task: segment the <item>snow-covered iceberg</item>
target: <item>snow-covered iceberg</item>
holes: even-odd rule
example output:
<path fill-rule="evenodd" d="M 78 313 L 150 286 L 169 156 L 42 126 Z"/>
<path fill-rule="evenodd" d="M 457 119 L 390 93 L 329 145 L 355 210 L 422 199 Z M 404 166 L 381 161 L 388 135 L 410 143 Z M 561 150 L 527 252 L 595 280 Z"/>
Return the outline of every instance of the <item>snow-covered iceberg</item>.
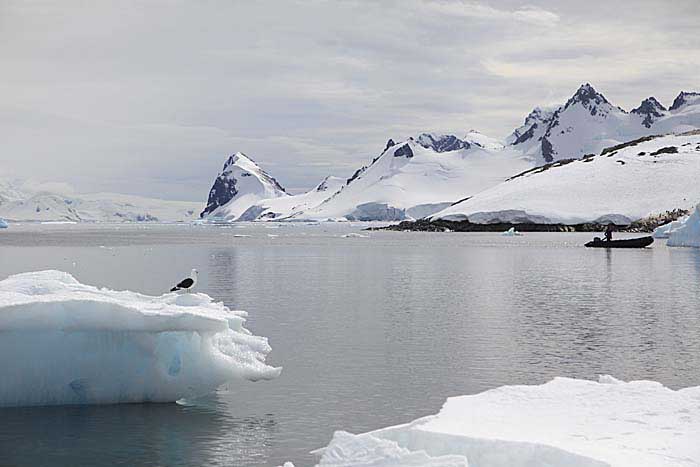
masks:
<path fill-rule="evenodd" d="M 9 226 L 7 222 L 4 219 L 0 218 L 0 229 L 8 228 Z"/>
<path fill-rule="evenodd" d="M 668 232 L 668 237 L 667 246 L 700 247 L 700 203 L 689 217 L 682 221 Z"/>
<path fill-rule="evenodd" d="M 321 451 L 320 466 L 393 466 L 528 467 L 539 466 L 596 467 L 687 467 L 700 465 L 700 387 L 672 390 L 656 382 L 646 381 L 623 382 L 609 376 L 601 376 L 598 382 L 565 378 L 557 378 L 540 386 L 506 386 L 474 395 L 450 398 L 437 415 L 425 417 L 407 424 L 358 435 L 336 432 L 329 446 Z"/>
<path fill-rule="evenodd" d="M 669 222 L 658 227 L 653 231 L 652 236 L 658 239 L 665 239 L 669 238 L 671 232 L 682 226 L 685 222 L 689 216 L 684 216 L 676 220 Z"/>
<path fill-rule="evenodd" d="M 167 402 L 207 394 L 228 381 L 272 379 L 282 370 L 267 365 L 264 360 L 270 349 L 266 338 L 252 335 L 243 325 L 247 314 L 242 311 L 233 311 L 204 294 L 167 294 L 157 297 L 126 291 L 115 291 L 81 284 L 68 273 L 57 271 L 42 271 L 15 275 L 0 282 L 0 406 L 145 402 Z"/>

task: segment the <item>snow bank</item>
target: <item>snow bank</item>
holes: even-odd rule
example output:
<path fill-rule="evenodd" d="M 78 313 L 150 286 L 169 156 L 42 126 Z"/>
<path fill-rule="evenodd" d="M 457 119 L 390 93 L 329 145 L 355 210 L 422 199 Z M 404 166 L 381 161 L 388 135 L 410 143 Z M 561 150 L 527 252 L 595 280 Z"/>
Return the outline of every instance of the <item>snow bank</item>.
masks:
<path fill-rule="evenodd" d="M 671 230 L 669 232 L 667 246 L 674 246 L 700 247 L 700 203 L 691 215 L 681 223 Z"/>
<path fill-rule="evenodd" d="M 0 379 L 0 406 L 142 402 L 170 402 L 211 392 L 224 383 L 239 379 L 257 380 L 275 378 L 282 370 L 265 365 L 265 357 L 271 350 L 265 338 L 252 335 L 243 325 L 247 314 L 241 311 L 233 311 L 204 294 L 168 294 L 158 297 L 148 296 L 129 291 L 114 291 L 81 284 L 68 273 L 57 271 L 43 271 L 14 275 L 0 282 L 0 365 L 3 375 Z"/>
<path fill-rule="evenodd" d="M 700 459 L 700 386 L 676 391 L 650 381 L 637 381 L 626 383 L 605 375 L 597 382 L 564 378 L 558 378 L 539 386 L 506 386 L 475 395 L 450 398 L 437 415 L 422 418 L 410 423 L 359 435 L 337 432 L 329 446 L 323 450 L 319 466 L 436 466 L 491 467 L 554 466 L 581 467 L 667 467 L 698 466 Z"/>

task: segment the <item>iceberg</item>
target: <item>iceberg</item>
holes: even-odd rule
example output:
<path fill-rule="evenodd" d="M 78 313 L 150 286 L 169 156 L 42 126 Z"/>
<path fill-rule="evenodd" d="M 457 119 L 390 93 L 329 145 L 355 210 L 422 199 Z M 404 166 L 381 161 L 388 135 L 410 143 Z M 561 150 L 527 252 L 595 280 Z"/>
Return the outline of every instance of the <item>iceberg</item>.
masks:
<path fill-rule="evenodd" d="M 449 398 L 437 415 L 425 417 L 406 424 L 357 435 L 336 431 L 329 446 L 317 452 L 321 455 L 319 466 L 411 466 L 510 467 L 557 466 L 580 467 L 676 467 L 700 465 L 700 387 L 673 390 L 653 381 L 624 382 L 609 376 L 601 376 L 597 382 L 559 377 L 545 384 L 530 386 L 505 386 L 474 395 Z"/>
<path fill-rule="evenodd" d="M 511 227 L 510 229 L 501 233 L 502 236 L 520 236 L 523 234 L 515 230 L 515 227 Z"/>
<path fill-rule="evenodd" d="M 265 358 L 271 350 L 266 338 L 255 336 L 243 326 L 247 316 L 245 312 L 231 310 L 202 293 L 149 296 L 130 291 L 117 291 L 81 284 L 68 273 L 48 270 L 14 275 L 0 281 L 0 366 L 3 374 L 0 380 L 0 406 L 168 402 L 204 395 L 231 381 L 273 379 L 282 369 L 266 365 Z"/>
<path fill-rule="evenodd" d="M 0 229 L 4 229 L 9 227 L 8 223 L 2 218 L 0 218 Z"/>
<path fill-rule="evenodd" d="M 669 231 L 667 245 L 674 247 L 700 247 L 700 203 L 688 218 L 679 223 L 676 227 Z"/>
<path fill-rule="evenodd" d="M 689 216 L 684 216 L 676 220 L 662 225 L 653 230 L 652 236 L 657 239 L 665 239 L 669 238 L 671 232 L 684 224 L 688 217 Z"/>

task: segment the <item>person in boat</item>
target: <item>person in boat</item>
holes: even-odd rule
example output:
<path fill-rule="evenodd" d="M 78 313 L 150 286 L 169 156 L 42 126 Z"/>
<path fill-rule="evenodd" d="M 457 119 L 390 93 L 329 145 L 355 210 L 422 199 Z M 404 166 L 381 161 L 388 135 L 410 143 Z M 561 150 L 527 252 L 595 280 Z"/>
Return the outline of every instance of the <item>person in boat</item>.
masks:
<path fill-rule="evenodd" d="M 610 223 L 608 224 L 607 225 L 604 233 L 605 237 L 605 241 L 612 241 L 612 237 L 614 228 L 614 224 Z"/>

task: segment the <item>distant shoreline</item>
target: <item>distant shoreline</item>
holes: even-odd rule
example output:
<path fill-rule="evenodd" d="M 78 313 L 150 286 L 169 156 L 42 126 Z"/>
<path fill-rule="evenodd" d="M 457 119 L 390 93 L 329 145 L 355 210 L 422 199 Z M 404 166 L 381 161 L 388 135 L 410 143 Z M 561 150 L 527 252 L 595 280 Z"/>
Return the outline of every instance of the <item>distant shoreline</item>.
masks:
<path fill-rule="evenodd" d="M 604 232 L 605 224 L 592 223 L 570 224 L 547 224 L 525 223 L 490 223 L 486 224 L 472 223 L 468 221 L 428 220 L 418 220 L 416 221 L 405 221 L 385 227 L 371 227 L 365 230 L 415 231 L 442 232 L 504 232 L 512 228 L 519 232 Z M 651 232 L 656 228 L 646 224 L 633 223 L 629 225 L 616 225 L 616 231 L 625 232 Z"/>

